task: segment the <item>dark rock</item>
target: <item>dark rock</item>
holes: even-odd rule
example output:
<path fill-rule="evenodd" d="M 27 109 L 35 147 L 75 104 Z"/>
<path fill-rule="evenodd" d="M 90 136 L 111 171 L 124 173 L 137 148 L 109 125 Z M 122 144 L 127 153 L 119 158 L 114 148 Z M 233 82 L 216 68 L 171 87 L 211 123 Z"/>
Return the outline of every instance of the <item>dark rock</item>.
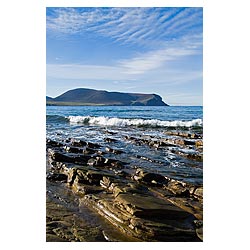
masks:
<path fill-rule="evenodd" d="M 57 162 L 52 160 L 50 162 L 49 160 L 51 167 L 52 168 L 56 170 L 61 170 L 65 167 L 65 163 L 61 162 Z"/>
<path fill-rule="evenodd" d="M 74 162 L 74 160 L 72 158 L 65 155 L 53 149 L 48 149 L 48 153 L 50 158 L 54 161 L 63 162 Z"/>
<path fill-rule="evenodd" d="M 77 168 L 73 167 L 75 168 L 72 168 L 68 170 L 68 174 L 67 177 L 68 175 L 67 182 L 70 186 L 74 183 L 77 173 Z"/>
<path fill-rule="evenodd" d="M 64 145 L 62 143 L 54 141 L 50 139 L 46 139 L 46 146 L 49 147 L 47 146 L 54 147 L 61 147 Z"/>
<path fill-rule="evenodd" d="M 122 169 L 123 168 L 123 164 L 119 161 L 114 160 L 113 162 L 112 160 L 110 164 L 112 168 L 118 169 Z M 124 172 L 123 174 L 125 174 Z"/>
<path fill-rule="evenodd" d="M 58 173 L 50 172 L 49 172 L 46 177 L 48 180 L 55 181 L 66 182 L 67 180 L 67 175 Z"/>
<path fill-rule="evenodd" d="M 93 149 L 94 148 L 95 149 L 96 148 L 100 148 L 100 145 L 99 145 L 95 143 L 87 142 L 86 146 Z"/>
<path fill-rule="evenodd" d="M 112 148 L 106 147 L 105 150 L 107 152 L 112 152 L 114 150 Z"/>
<path fill-rule="evenodd" d="M 117 132 L 106 130 L 105 133 L 106 134 L 114 135 L 118 133 Z"/>
<path fill-rule="evenodd" d="M 167 179 L 163 176 L 159 174 L 154 173 L 150 173 L 146 172 L 141 169 L 137 169 L 135 175 L 132 177 L 137 181 L 142 182 L 148 185 L 157 186 L 163 186 L 163 184 L 167 184 Z"/>
<path fill-rule="evenodd" d="M 103 176 L 103 178 L 104 179 L 100 180 L 100 185 L 104 188 L 108 189 L 111 184 L 113 180 L 109 177 Z"/>
<path fill-rule="evenodd" d="M 189 140 L 184 140 L 184 145 L 195 145 L 197 143 L 195 141 Z"/>
<path fill-rule="evenodd" d="M 195 142 L 195 146 L 198 147 L 203 147 L 203 141 L 202 140 L 198 140 Z"/>
<path fill-rule="evenodd" d="M 124 153 L 124 152 L 120 150 L 114 149 L 107 147 L 105 148 L 106 152 L 117 154 L 121 154 Z"/>
<path fill-rule="evenodd" d="M 91 154 L 95 154 L 96 152 L 94 149 L 87 147 L 83 150 L 83 154 L 88 154 L 86 155 Z"/>
<path fill-rule="evenodd" d="M 102 173 L 95 171 L 89 170 L 86 175 L 87 175 L 88 180 L 90 184 L 94 184 L 98 185 L 100 184 L 100 180 L 104 179 L 103 178 L 103 173 Z"/>
<path fill-rule="evenodd" d="M 106 142 L 111 143 L 117 142 L 117 140 L 112 138 L 104 138 L 105 143 Z"/>
<path fill-rule="evenodd" d="M 164 189 L 165 187 L 166 189 L 171 191 L 172 192 L 177 196 L 185 197 L 189 197 L 190 195 L 189 189 L 187 187 L 185 183 L 184 183 L 176 180 L 170 179 L 172 180 L 168 182 L 167 185 L 164 185 Z"/>
<path fill-rule="evenodd" d="M 64 145 L 64 150 L 70 153 L 74 153 L 78 154 L 83 152 L 83 149 L 75 147 L 65 146 Z"/>
<path fill-rule="evenodd" d="M 88 160 L 87 164 L 90 166 L 95 166 L 96 164 L 96 159 L 94 158 L 92 158 Z"/>
<path fill-rule="evenodd" d="M 152 216 L 172 220 L 184 219 L 190 216 L 190 214 L 183 210 L 175 206 L 171 203 L 166 201 L 167 200 L 162 200 L 153 196 L 125 193 L 126 194 L 120 194 L 115 198 L 115 202 L 116 202 L 122 205 L 126 210 L 128 212 L 132 215 L 145 218 L 146 217 L 150 218 Z"/>
<path fill-rule="evenodd" d="M 190 159 L 198 161 L 202 161 L 203 160 L 203 156 L 200 154 L 194 153 L 190 153 L 192 154 L 185 154 L 183 155 L 189 159 Z"/>
<path fill-rule="evenodd" d="M 99 186 L 84 184 L 83 184 L 79 181 L 78 176 L 77 176 L 72 186 L 73 191 L 79 195 L 82 196 L 89 194 L 97 194 L 103 191 L 103 189 Z"/>
<path fill-rule="evenodd" d="M 62 153 L 53 149 L 48 149 L 48 154 L 52 161 L 61 162 L 73 163 L 78 164 L 87 164 L 87 163 L 90 158 L 91 157 L 83 155 L 67 154 L 66 153 L 64 154 Z"/>
<path fill-rule="evenodd" d="M 71 145 L 74 146 L 79 147 L 83 147 L 87 145 L 88 144 L 84 141 L 79 139 L 71 139 Z"/>
<path fill-rule="evenodd" d="M 106 158 L 99 156 L 97 156 L 97 157 L 89 159 L 87 164 L 90 166 L 101 167 L 107 167 L 122 168 L 123 166 L 122 162 L 119 161 L 114 159 Z"/>
<path fill-rule="evenodd" d="M 198 197 L 200 199 L 204 198 L 203 197 L 203 187 L 197 187 L 199 188 L 195 189 L 194 194 L 194 196 Z"/>
<path fill-rule="evenodd" d="M 73 163 L 83 165 L 87 164 L 87 163 L 90 158 L 89 156 L 84 155 L 81 155 L 77 156 L 72 156 L 71 158 Z"/>

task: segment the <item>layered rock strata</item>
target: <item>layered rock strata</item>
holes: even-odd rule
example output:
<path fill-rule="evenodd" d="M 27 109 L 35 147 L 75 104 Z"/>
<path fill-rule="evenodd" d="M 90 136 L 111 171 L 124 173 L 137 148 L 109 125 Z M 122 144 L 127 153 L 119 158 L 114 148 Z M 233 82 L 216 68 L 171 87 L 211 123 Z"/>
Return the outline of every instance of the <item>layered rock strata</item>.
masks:
<path fill-rule="evenodd" d="M 47 173 L 47 179 L 51 182 L 56 182 L 65 183 L 68 189 L 72 191 L 78 201 L 77 206 L 82 207 L 87 207 L 104 218 L 126 235 L 130 236 L 134 239 L 145 241 L 201 241 L 203 237 L 202 232 L 202 225 L 203 187 L 184 182 L 164 175 L 147 171 L 137 165 L 132 169 L 128 167 L 126 162 L 117 159 L 117 155 L 124 154 L 122 150 L 104 146 L 94 143 L 86 142 L 82 140 L 69 138 L 63 141 L 56 141 L 47 139 L 47 151 L 49 167 Z M 197 145 L 197 141 L 202 139 L 197 135 L 181 135 L 186 139 L 171 139 L 153 140 L 149 138 L 143 138 L 125 137 L 125 139 L 138 144 L 146 144 L 150 147 L 158 148 L 167 147 L 173 148 L 177 145 L 191 145 L 197 147 L 201 151 L 202 144 Z M 60 238 L 57 233 L 56 228 L 49 233 L 50 240 Z M 146 157 L 138 155 L 135 156 L 153 163 L 157 160 Z M 47 220 L 47 225 L 56 226 L 53 220 Z M 115 139 L 107 138 L 106 142 L 116 143 Z M 74 241 L 70 237 L 63 240 Z M 78 241 L 85 241 L 78 237 Z M 108 238 L 104 235 L 104 240 Z"/>

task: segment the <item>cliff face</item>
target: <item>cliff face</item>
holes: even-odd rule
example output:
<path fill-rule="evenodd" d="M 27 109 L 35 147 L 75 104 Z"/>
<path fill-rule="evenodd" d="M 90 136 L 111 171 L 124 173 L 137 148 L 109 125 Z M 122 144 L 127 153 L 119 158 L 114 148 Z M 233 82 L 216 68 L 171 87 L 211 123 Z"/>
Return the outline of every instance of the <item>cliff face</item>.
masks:
<path fill-rule="evenodd" d="M 46 98 L 47 105 L 106 105 L 129 106 L 168 106 L 162 99 L 159 95 L 153 94 L 143 94 L 131 93 L 111 92 L 100 90 L 89 89 L 83 88 L 76 89 L 70 90 L 55 98 Z"/>

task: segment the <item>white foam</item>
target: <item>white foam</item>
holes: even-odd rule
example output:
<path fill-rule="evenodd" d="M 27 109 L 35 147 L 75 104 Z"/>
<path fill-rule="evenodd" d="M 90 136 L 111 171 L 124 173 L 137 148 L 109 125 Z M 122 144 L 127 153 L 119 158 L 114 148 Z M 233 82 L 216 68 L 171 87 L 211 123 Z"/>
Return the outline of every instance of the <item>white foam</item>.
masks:
<path fill-rule="evenodd" d="M 202 119 L 196 119 L 189 121 L 183 121 L 179 120 L 171 121 L 163 121 L 155 119 L 133 119 L 111 118 L 102 116 L 98 117 L 84 116 L 68 116 L 70 117 L 66 117 L 69 119 L 70 123 L 77 124 L 81 123 L 84 124 L 90 125 L 111 126 L 125 127 L 128 126 L 140 126 L 161 127 L 187 127 L 198 126 L 202 126 Z"/>

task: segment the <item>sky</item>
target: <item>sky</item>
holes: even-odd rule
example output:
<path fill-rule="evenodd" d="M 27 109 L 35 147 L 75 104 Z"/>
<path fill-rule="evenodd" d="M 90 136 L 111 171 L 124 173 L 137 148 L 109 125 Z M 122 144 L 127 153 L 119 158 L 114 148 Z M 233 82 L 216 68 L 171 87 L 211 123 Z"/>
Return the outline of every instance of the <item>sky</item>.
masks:
<path fill-rule="evenodd" d="M 202 105 L 203 99 L 203 8 L 134 8 L 55 8 L 47 7 L 46 19 L 46 96 L 55 97 L 71 89 L 80 88 L 91 88 L 101 90 L 137 93 L 152 93 L 159 94 L 165 102 L 171 105 Z"/>

